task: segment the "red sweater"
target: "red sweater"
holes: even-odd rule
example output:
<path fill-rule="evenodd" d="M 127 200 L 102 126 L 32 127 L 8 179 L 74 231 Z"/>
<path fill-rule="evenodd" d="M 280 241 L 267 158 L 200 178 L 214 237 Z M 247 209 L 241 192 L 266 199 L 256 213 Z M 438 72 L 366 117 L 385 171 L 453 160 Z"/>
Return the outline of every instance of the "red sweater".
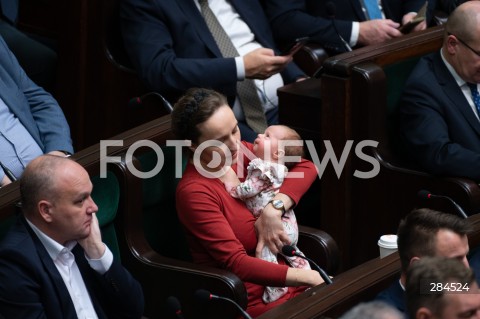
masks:
<path fill-rule="evenodd" d="M 257 238 L 254 225 L 256 219 L 246 207 L 242 200 L 231 197 L 220 180 L 203 177 L 198 171 L 193 164 L 189 163 L 177 188 L 176 195 L 177 212 L 187 234 L 187 238 L 193 259 L 196 263 L 208 265 L 228 270 L 237 275 L 245 284 L 248 295 L 248 306 L 247 311 L 253 316 L 257 316 L 271 308 L 284 302 L 303 291 L 306 287 L 291 288 L 288 293 L 278 300 L 268 304 L 263 304 L 262 297 L 265 286 L 285 286 L 286 275 L 288 267 L 279 258 L 279 264 L 270 263 L 255 257 L 255 250 L 257 243 Z M 304 172 L 304 179 L 298 179 L 286 178 L 279 192 L 289 195 L 297 203 L 313 182 L 316 176 L 315 166 L 310 161 L 302 161 L 293 168 L 289 172 Z M 247 148 L 252 149 L 252 144 L 242 142 Z M 248 165 L 248 159 L 245 158 L 245 169 Z M 243 177 L 247 175 L 245 170 Z"/>

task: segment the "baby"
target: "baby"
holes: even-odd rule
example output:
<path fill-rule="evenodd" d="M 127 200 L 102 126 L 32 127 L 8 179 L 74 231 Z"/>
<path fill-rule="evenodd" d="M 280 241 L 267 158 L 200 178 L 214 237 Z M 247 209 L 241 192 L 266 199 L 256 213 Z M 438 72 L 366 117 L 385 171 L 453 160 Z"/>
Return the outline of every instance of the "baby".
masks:
<path fill-rule="evenodd" d="M 225 176 L 224 183 L 227 190 L 233 197 L 242 199 L 255 217 L 259 217 L 264 207 L 270 203 L 279 190 L 288 171 L 288 167 L 293 166 L 293 162 L 282 164 L 283 160 L 285 156 L 304 156 L 303 146 L 285 146 L 284 149 L 279 149 L 279 141 L 301 140 L 299 134 L 289 127 L 280 125 L 274 125 L 267 128 L 263 134 L 259 134 L 257 138 L 254 142 L 253 151 L 257 157 L 250 162 L 248 168 L 248 174 L 245 181 L 242 184 L 231 168 Z M 296 247 L 298 240 L 298 227 L 295 215 L 292 209 L 284 212 L 282 216 L 282 221 L 284 229 L 290 240 L 290 244 L 294 247 L 296 251 L 303 255 Z M 264 302 L 268 303 L 276 300 L 286 293 L 288 289 L 287 287 L 266 287 L 263 297 Z M 298 268 L 310 269 L 309 263 L 299 257 L 288 257 L 284 256 L 289 264 L 293 267 Z M 261 253 L 260 259 L 272 262 L 277 263 L 277 257 L 265 246 Z"/>

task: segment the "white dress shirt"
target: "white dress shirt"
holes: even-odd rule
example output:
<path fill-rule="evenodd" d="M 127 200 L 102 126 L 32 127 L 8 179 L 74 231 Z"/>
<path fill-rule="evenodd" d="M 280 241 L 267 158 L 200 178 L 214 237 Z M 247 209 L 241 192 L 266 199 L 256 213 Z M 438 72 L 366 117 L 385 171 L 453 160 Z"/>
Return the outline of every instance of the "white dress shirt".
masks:
<path fill-rule="evenodd" d="M 467 100 L 471 108 L 477 119 L 478 120 L 480 121 L 480 118 L 475 105 L 472 98 L 471 91 L 468 85 L 458 74 L 453 67 L 447 61 L 444 57 L 443 52 L 443 50 L 440 50 L 441 57 L 447 68 L 454 78 L 458 85 L 461 89 L 463 94 Z M 478 85 L 477 83 L 477 87 L 478 89 Z"/>
<path fill-rule="evenodd" d="M 235 58 L 237 70 L 237 78 L 240 82 L 245 79 L 245 69 L 243 56 L 258 48 L 262 47 L 259 43 L 255 41 L 255 36 L 247 25 L 236 11 L 229 1 L 221 0 L 208 0 L 210 8 L 229 37 L 237 50 L 240 56 Z M 254 80 L 260 100 L 261 101 L 265 112 L 275 108 L 278 104 L 277 89 L 285 84 L 281 76 L 278 73 L 265 80 Z M 238 98 L 237 96 L 233 107 L 233 111 L 237 120 L 246 120 Z M 200 11 L 200 7 L 198 0 L 194 1 Z"/>
<path fill-rule="evenodd" d="M 71 251 L 78 242 L 72 241 L 63 246 L 45 234 L 29 221 L 26 220 L 44 246 L 52 259 L 62 278 L 67 288 L 74 305 L 77 315 L 79 319 L 96 319 L 98 318 L 91 299 L 79 269 L 75 261 L 75 257 Z M 86 255 L 85 257 L 92 268 L 99 273 L 103 274 L 109 269 L 113 262 L 113 254 L 106 245 L 105 254 L 99 259 L 89 259 Z"/>

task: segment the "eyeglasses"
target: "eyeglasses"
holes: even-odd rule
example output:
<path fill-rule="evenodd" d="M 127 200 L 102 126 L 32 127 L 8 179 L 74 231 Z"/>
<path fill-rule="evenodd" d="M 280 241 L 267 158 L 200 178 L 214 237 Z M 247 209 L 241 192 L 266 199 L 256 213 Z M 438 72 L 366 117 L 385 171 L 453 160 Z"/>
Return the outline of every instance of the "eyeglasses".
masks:
<path fill-rule="evenodd" d="M 480 52 L 476 50 L 471 47 L 465 42 L 461 39 L 455 35 L 450 33 L 448 33 L 448 35 L 452 35 L 462 44 L 469 49 L 479 57 L 480 57 Z"/>

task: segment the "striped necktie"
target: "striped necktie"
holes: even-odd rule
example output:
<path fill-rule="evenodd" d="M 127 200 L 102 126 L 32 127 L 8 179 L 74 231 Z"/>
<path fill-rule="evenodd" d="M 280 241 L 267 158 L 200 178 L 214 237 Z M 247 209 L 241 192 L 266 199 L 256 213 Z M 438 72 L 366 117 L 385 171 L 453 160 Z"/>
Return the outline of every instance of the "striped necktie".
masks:
<path fill-rule="evenodd" d="M 267 124 L 262 104 L 258 96 L 256 87 L 253 81 L 254 80 L 247 79 L 237 82 L 237 95 L 240 101 L 247 123 L 251 129 L 258 133 L 263 133 L 267 127 Z M 230 39 L 214 14 L 211 10 L 208 4 L 208 0 L 199 0 L 201 11 L 205 21 L 217 44 L 221 52 L 224 57 L 235 57 L 239 55 L 236 49 Z"/>

